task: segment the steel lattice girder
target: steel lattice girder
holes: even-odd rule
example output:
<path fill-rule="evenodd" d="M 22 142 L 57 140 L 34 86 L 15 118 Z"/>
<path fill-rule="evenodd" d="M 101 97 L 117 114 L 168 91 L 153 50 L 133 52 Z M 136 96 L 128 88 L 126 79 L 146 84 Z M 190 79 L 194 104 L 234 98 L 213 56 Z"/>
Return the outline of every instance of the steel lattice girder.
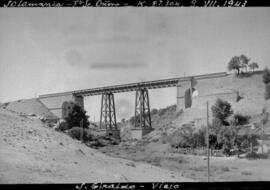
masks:
<path fill-rule="evenodd" d="M 148 90 L 144 88 L 136 91 L 135 104 L 135 128 L 151 128 L 151 121 L 150 108 L 149 99 Z"/>
<path fill-rule="evenodd" d="M 109 129 L 117 129 L 116 120 L 115 107 L 114 98 L 114 94 L 112 93 L 103 93 L 102 95 L 101 106 L 100 123 L 100 128 L 103 129 L 105 128 L 106 130 Z"/>

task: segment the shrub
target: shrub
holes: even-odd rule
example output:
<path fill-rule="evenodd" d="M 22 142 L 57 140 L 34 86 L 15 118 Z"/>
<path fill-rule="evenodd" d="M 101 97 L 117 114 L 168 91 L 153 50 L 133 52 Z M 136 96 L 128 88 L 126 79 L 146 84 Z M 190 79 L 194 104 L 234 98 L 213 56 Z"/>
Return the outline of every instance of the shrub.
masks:
<path fill-rule="evenodd" d="M 265 83 L 265 88 L 264 99 L 266 100 L 270 99 L 270 83 L 266 84 Z"/>
<path fill-rule="evenodd" d="M 202 148 L 206 146 L 206 130 L 204 127 L 200 129 L 196 131 L 195 131 L 191 128 L 186 129 L 182 129 L 176 132 L 173 136 L 174 137 L 169 138 L 169 142 L 170 142 L 172 147 L 179 148 Z"/>
<path fill-rule="evenodd" d="M 223 152 L 223 153 L 227 155 L 231 155 L 232 154 L 231 150 L 235 147 L 235 143 L 237 138 L 237 132 L 235 128 L 230 126 L 223 126 L 219 131 L 218 136 L 217 134 L 217 139 L 218 143 L 222 144 Z"/>
<path fill-rule="evenodd" d="M 213 116 L 213 117 L 218 119 L 223 123 L 221 124 L 228 125 L 228 122 L 227 124 L 226 120 L 229 116 L 233 114 L 233 109 L 232 111 L 231 104 L 229 102 L 225 101 L 221 100 L 223 99 L 218 98 L 216 102 L 211 108 Z"/>
<path fill-rule="evenodd" d="M 181 128 L 175 132 L 171 137 L 170 135 L 169 141 L 172 147 L 177 148 L 190 148 L 192 145 L 192 137 L 193 129 L 190 127 L 184 127 L 186 128 Z"/>
<path fill-rule="evenodd" d="M 230 125 L 236 126 L 248 124 L 249 120 L 250 120 L 250 116 L 239 114 L 235 114 L 232 119 L 230 123 L 232 124 Z"/>
<path fill-rule="evenodd" d="M 76 104 L 72 107 L 72 109 L 71 111 L 65 119 L 69 128 L 69 129 L 75 126 L 81 126 L 81 121 L 83 121 L 83 128 L 88 128 L 90 123 L 89 124 L 88 118 L 90 117 L 86 115 L 86 111 L 80 106 Z"/>
<path fill-rule="evenodd" d="M 74 127 L 70 129 L 68 133 L 72 138 L 79 140 L 81 140 L 81 133 L 83 133 L 83 141 L 91 141 L 93 138 L 93 136 L 88 129 L 83 128 L 85 129 L 83 129 L 79 127 Z"/>
<path fill-rule="evenodd" d="M 218 142 L 218 140 L 217 135 L 213 133 L 209 133 L 209 143 L 210 149 L 213 149 L 218 150 L 216 149 L 221 149 L 223 144 Z"/>
<path fill-rule="evenodd" d="M 251 133 L 247 131 L 243 134 L 238 134 L 237 138 L 237 142 L 236 144 L 239 150 L 241 150 L 245 152 L 245 149 L 250 149 L 250 145 L 252 144 L 252 146 L 256 146 L 258 145 L 258 141 L 257 141 L 259 137 L 257 134 Z"/>
<path fill-rule="evenodd" d="M 263 72 L 263 77 L 262 75 L 263 81 L 263 83 L 266 84 L 270 83 L 270 70 L 266 67 Z"/>
<path fill-rule="evenodd" d="M 268 155 L 266 154 L 252 152 L 250 154 L 249 152 L 246 156 L 247 159 L 267 159 L 268 157 Z"/>
<path fill-rule="evenodd" d="M 191 139 L 190 138 L 191 143 L 191 147 L 194 148 L 198 148 L 205 147 L 206 145 L 206 129 L 204 128 L 199 129 L 197 132 L 195 132 L 193 133 Z"/>

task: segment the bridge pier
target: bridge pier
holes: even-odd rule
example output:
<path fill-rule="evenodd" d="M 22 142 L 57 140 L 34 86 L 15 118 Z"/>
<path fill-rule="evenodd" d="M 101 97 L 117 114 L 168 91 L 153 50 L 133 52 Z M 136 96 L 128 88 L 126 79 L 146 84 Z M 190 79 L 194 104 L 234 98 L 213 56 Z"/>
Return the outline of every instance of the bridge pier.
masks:
<path fill-rule="evenodd" d="M 192 94 L 194 90 L 194 86 L 195 86 L 197 82 L 196 81 L 194 78 L 190 78 L 189 80 L 185 81 L 178 82 L 177 87 L 177 111 L 180 111 L 182 109 L 186 109 L 191 107 L 192 105 Z"/>
<path fill-rule="evenodd" d="M 101 130 L 105 130 L 106 134 L 113 136 L 115 138 L 120 139 L 120 130 L 117 128 L 116 119 L 115 105 L 114 98 L 114 94 L 110 92 L 106 92 L 102 94 L 101 105 L 100 124 L 100 128 Z"/>
<path fill-rule="evenodd" d="M 135 122 L 134 127 L 135 127 L 132 131 L 132 137 L 137 139 L 140 138 L 149 133 L 153 130 L 151 122 L 150 107 L 149 101 L 149 97 L 148 90 L 145 88 L 137 90 L 136 89 L 135 106 Z"/>

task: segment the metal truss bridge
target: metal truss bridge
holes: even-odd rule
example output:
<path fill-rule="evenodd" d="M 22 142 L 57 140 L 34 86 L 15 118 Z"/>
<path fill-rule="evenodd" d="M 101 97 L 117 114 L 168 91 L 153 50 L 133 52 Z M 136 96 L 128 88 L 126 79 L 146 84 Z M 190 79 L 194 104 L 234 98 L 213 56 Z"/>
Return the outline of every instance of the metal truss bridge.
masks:
<path fill-rule="evenodd" d="M 152 128 L 151 124 L 150 107 L 148 89 L 164 88 L 177 86 L 181 88 L 181 83 L 186 82 L 190 82 L 190 89 L 192 89 L 192 80 L 198 80 L 214 78 L 224 77 L 228 75 L 225 71 L 220 73 L 216 73 L 201 75 L 183 77 L 166 79 L 126 84 L 95 88 L 79 90 L 57 93 L 41 95 L 40 94 L 39 98 L 46 98 L 64 96 L 70 96 L 79 97 L 100 95 L 102 96 L 101 101 L 100 126 L 101 129 L 112 130 L 117 130 L 116 113 L 115 108 L 114 97 L 114 93 L 119 93 L 123 92 L 136 91 L 135 102 L 135 128 L 148 129 Z"/>
<path fill-rule="evenodd" d="M 229 75 L 225 72 L 219 72 L 221 73 L 216 73 L 201 75 L 183 77 L 177 78 L 173 78 L 160 80 L 156 80 L 143 82 L 133 83 L 118 85 L 103 87 L 94 88 L 79 90 L 64 92 L 60 93 L 56 93 L 41 95 L 38 97 L 50 97 L 59 96 L 72 95 L 70 94 L 77 96 L 90 96 L 101 95 L 105 93 L 118 93 L 132 91 L 136 91 L 140 89 L 152 89 L 161 88 L 174 87 L 181 83 L 182 82 L 189 81 L 193 78 L 196 80 L 206 79 L 213 78 L 217 78 Z"/>

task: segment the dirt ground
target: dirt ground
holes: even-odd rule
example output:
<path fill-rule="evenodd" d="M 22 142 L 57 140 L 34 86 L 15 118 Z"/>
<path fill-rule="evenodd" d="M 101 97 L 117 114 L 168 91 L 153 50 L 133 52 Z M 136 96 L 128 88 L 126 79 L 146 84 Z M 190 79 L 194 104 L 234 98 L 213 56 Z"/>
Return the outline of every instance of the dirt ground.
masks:
<path fill-rule="evenodd" d="M 109 182 L 136 182 L 159 181 L 194 181 L 185 177 L 179 172 L 175 172 L 157 167 L 149 164 L 135 162 L 119 158 L 114 158 L 103 154 L 94 149 L 90 148 L 78 141 L 74 140 L 66 134 L 57 131 L 43 124 L 39 120 L 35 120 L 23 117 L 13 112 L 0 108 L 0 173 L 0 183 L 80 183 Z"/>
<path fill-rule="evenodd" d="M 123 158 L 139 162 L 148 163 L 166 169 L 177 172 L 177 171 L 181 171 L 182 174 L 187 177 L 202 182 L 207 181 L 207 157 L 205 156 L 189 155 L 185 154 L 175 153 L 170 148 L 168 144 L 163 144 L 159 142 L 154 142 L 148 144 L 140 143 L 136 143 L 135 141 L 129 145 L 124 143 L 117 145 L 105 147 L 99 150 L 104 153 L 111 156 Z M 228 157 L 210 157 L 210 181 L 214 182 L 223 181 L 270 181 L 270 159 L 247 160 L 246 158 Z"/>

